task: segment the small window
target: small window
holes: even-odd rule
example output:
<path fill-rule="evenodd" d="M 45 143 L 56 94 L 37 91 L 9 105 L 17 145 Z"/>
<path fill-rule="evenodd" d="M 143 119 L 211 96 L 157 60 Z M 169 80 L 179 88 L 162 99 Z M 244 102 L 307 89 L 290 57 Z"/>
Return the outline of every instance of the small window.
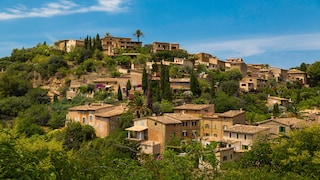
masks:
<path fill-rule="evenodd" d="M 214 137 L 217 137 L 217 134 L 214 134 Z"/>
<path fill-rule="evenodd" d="M 157 126 L 157 122 L 155 122 L 154 125 Z"/>
<path fill-rule="evenodd" d="M 248 146 L 247 145 L 243 145 L 242 148 L 244 150 L 248 150 Z"/>
<path fill-rule="evenodd" d="M 247 138 L 247 136 L 245 134 L 244 137 L 245 141 Z"/>
<path fill-rule="evenodd" d="M 209 124 L 205 124 L 205 128 L 210 128 L 210 125 Z"/>
<path fill-rule="evenodd" d="M 285 133 L 286 131 L 285 127 L 281 126 L 279 128 L 279 132 L 281 133 Z"/>
<path fill-rule="evenodd" d="M 227 156 L 223 156 L 223 161 L 227 161 L 228 160 Z"/>
<path fill-rule="evenodd" d="M 239 134 L 236 135 L 237 139 L 239 138 Z"/>
<path fill-rule="evenodd" d="M 185 130 L 182 131 L 182 136 L 185 137 L 187 136 L 187 131 Z"/>
<path fill-rule="evenodd" d="M 192 121 L 192 126 L 196 126 L 197 124 L 197 122 L 196 121 Z"/>
<path fill-rule="evenodd" d="M 84 123 L 86 123 L 86 118 L 84 116 L 82 119 L 83 124 Z"/>
<path fill-rule="evenodd" d="M 230 132 L 229 135 L 230 139 L 232 136 L 232 134 Z"/>
<path fill-rule="evenodd" d="M 93 116 L 91 114 L 89 117 L 90 123 L 93 119 Z"/>
<path fill-rule="evenodd" d="M 186 121 L 182 122 L 183 127 L 184 126 L 188 126 L 188 122 L 184 122 Z"/>
<path fill-rule="evenodd" d="M 230 156 L 230 159 L 234 158 L 233 157 L 232 153 Z"/>
<path fill-rule="evenodd" d="M 205 133 L 204 136 L 209 136 L 209 133 Z"/>

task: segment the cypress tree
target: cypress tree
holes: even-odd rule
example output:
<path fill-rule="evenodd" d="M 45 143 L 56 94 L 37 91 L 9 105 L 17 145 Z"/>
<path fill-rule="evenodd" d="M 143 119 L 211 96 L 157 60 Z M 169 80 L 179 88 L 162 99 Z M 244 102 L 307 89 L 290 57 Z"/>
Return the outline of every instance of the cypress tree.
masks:
<path fill-rule="evenodd" d="M 199 96 L 201 95 L 201 91 L 198 80 L 193 70 L 191 70 L 190 77 L 190 89 L 194 96 Z"/>
<path fill-rule="evenodd" d="M 142 88 L 144 92 L 145 95 L 146 93 L 147 88 L 148 90 L 148 79 L 145 67 L 143 70 L 142 79 Z"/>
<path fill-rule="evenodd" d="M 118 100 L 121 101 L 123 100 L 122 93 L 120 86 L 119 84 L 118 89 Z"/>
<path fill-rule="evenodd" d="M 127 98 L 129 95 L 129 91 L 130 91 L 132 86 L 131 85 L 130 79 L 129 81 L 128 79 L 126 86 L 126 94 Z"/>

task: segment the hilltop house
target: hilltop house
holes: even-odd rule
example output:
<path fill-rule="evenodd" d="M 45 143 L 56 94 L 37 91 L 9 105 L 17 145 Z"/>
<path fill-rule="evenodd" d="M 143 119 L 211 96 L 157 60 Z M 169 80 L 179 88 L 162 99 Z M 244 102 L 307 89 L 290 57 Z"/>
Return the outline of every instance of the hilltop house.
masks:
<path fill-rule="evenodd" d="M 302 127 L 303 120 L 296 118 L 273 118 L 261 122 L 255 123 L 259 126 L 262 127 L 266 127 L 270 128 L 270 135 L 279 136 L 277 135 L 287 133 L 295 129 Z"/>
<path fill-rule="evenodd" d="M 78 122 L 85 125 L 89 125 L 93 127 L 95 130 L 97 136 L 102 138 L 107 136 L 115 130 L 118 126 L 118 122 L 119 118 L 124 111 L 124 108 L 121 106 L 116 106 L 108 104 L 96 103 L 91 103 L 93 104 L 84 105 L 73 107 L 68 109 L 68 112 L 66 116 L 66 124 L 69 122 Z"/>
<path fill-rule="evenodd" d="M 200 118 L 191 115 L 179 113 L 167 113 L 162 116 L 151 116 L 134 120 L 134 126 L 127 128 L 128 134 L 128 139 L 134 141 L 140 142 L 141 151 L 147 154 L 158 154 L 164 151 L 167 144 L 170 139 L 174 136 L 190 139 L 197 139 L 200 133 Z"/>

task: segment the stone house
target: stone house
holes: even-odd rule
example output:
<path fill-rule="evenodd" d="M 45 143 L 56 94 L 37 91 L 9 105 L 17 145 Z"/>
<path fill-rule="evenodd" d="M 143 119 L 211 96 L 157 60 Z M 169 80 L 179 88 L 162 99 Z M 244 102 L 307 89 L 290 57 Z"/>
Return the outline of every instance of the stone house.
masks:
<path fill-rule="evenodd" d="M 66 116 L 66 123 L 71 122 L 78 122 L 84 125 L 88 125 L 92 126 L 95 130 L 98 137 L 105 137 L 112 133 L 117 127 L 118 129 L 118 122 L 119 118 L 124 111 L 124 108 L 121 106 L 116 106 L 108 104 L 96 103 L 91 103 L 93 104 L 84 105 L 73 107 L 68 109 L 68 112 Z"/>
<path fill-rule="evenodd" d="M 269 127 L 254 126 L 248 125 L 237 124 L 227 129 L 224 129 L 223 135 L 223 139 L 220 141 L 221 147 L 233 147 L 235 152 L 244 152 L 250 150 L 254 142 L 258 137 L 266 135 L 269 135 L 270 129 Z"/>
<path fill-rule="evenodd" d="M 262 127 L 266 127 L 270 128 L 270 135 L 273 136 L 278 136 L 279 134 L 283 134 L 288 133 L 294 129 L 296 129 L 302 127 L 303 121 L 303 120 L 296 118 L 292 117 L 294 118 L 276 118 L 270 119 L 260 122 L 256 123 L 258 126 Z"/>
<path fill-rule="evenodd" d="M 143 118 L 135 119 L 134 122 L 134 126 L 127 128 L 126 131 L 128 131 L 128 139 L 135 141 L 140 142 L 141 150 L 145 153 L 158 154 L 164 151 L 168 141 L 174 136 L 183 138 L 184 139 L 197 139 L 200 132 L 200 118 L 191 115 L 178 113 L 167 113 L 162 116 L 151 116 Z"/>
<path fill-rule="evenodd" d="M 289 69 L 287 73 L 288 77 L 287 79 L 291 81 L 298 81 L 302 83 L 300 84 L 307 84 L 307 76 L 306 72 L 296 69 Z"/>
<path fill-rule="evenodd" d="M 178 106 L 174 107 L 174 112 L 176 113 L 187 114 L 191 114 L 196 116 L 201 117 L 205 115 L 211 115 L 215 113 L 214 104 L 185 104 Z"/>
<path fill-rule="evenodd" d="M 180 49 L 180 45 L 177 43 L 160 42 L 153 42 L 152 47 L 152 52 L 154 53 L 165 50 L 171 51 L 174 50 L 178 50 Z"/>
<path fill-rule="evenodd" d="M 204 140 L 206 138 L 210 138 L 213 140 L 220 141 L 223 137 L 223 131 L 236 124 L 246 124 L 245 119 L 245 113 L 246 112 L 241 109 L 239 110 L 230 110 L 226 112 L 222 113 L 218 113 L 208 116 L 203 115 L 201 122 L 201 131 L 200 133 Z"/>
<path fill-rule="evenodd" d="M 269 106 L 269 107 L 274 105 L 275 104 L 281 105 L 287 108 L 292 104 L 292 103 L 291 99 L 282 98 L 274 96 L 272 96 L 268 95 L 267 102 L 267 104 L 265 105 Z"/>

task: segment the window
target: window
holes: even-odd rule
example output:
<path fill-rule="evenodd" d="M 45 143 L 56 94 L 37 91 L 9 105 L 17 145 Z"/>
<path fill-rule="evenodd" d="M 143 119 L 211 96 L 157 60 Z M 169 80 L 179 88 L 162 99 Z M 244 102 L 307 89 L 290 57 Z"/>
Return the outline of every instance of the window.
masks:
<path fill-rule="evenodd" d="M 216 125 L 214 125 L 214 129 L 217 129 Z"/>
<path fill-rule="evenodd" d="M 197 122 L 196 121 L 192 121 L 192 126 L 196 126 L 197 124 Z"/>
<path fill-rule="evenodd" d="M 182 122 L 183 127 L 184 126 L 188 126 L 188 122 L 184 122 L 186 121 Z"/>
<path fill-rule="evenodd" d="M 217 137 L 217 134 L 214 134 L 214 137 Z"/>
<path fill-rule="evenodd" d="M 237 140 L 239 138 L 239 134 L 237 132 L 236 138 L 237 136 Z"/>
<path fill-rule="evenodd" d="M 82 119 L 83 124 L 84 123 L 86 123 L 86 118 L 84 116 Z"/>
<path fill-rule="evenodd" d="M 231 153 L 230 158 L 231 160 L 233 157 Z"/>
<path fill-rule="evenodd" d="M 232 136 L 232 134 L 230 132 L 229 135 L 230 139 Z"/>
<path fill-rule="evenodd" d="M 154 125 L 157 126 L 157 122 L 155 122 Z"/>
<path fill-rule="evenodd" d="M 241 86 L 246 86 L 246 84 L 241 84 Z"/>
<path fill-rule="evenodd" d="M 286 130 L 285 127 L 281 126 L 279 128 L 279 133 L 285 133 Z"/>
<path fill-rule="evenodd" d="M 205 128 L 210 128 L 210 125 L 209 124 L 205 124 Z"/>
<path fill-rule="evenodd" d="M 242 145 L 242 149 L 244 150 L 248 150 L 248 146 L 246 145 Z"/>
<path fill-rule="evenodd" d="M 227 159 L 227 156 L 223 156 L 223 161 L 227 161 L 228 157 Z"/>
<path fill-rule="evenodd" d="M 115 126 L 111 126 L 112 131 L 114 128 L 115 130 Z"/>
<path fill-rule="evenodd" d="M 244 137 L 245 141 L 247 138 L 247 136 L 245 134 Z"/>
<path fill-rule="evenodd" d="M 182 136 L 185 137 L 187 136 L 187 131 L 185 130 L 182 131 Z"/>
<path fill-rule="evenodd" d="M 209 136 L 209 133 L 205 133 L 204 136 Z"/>

